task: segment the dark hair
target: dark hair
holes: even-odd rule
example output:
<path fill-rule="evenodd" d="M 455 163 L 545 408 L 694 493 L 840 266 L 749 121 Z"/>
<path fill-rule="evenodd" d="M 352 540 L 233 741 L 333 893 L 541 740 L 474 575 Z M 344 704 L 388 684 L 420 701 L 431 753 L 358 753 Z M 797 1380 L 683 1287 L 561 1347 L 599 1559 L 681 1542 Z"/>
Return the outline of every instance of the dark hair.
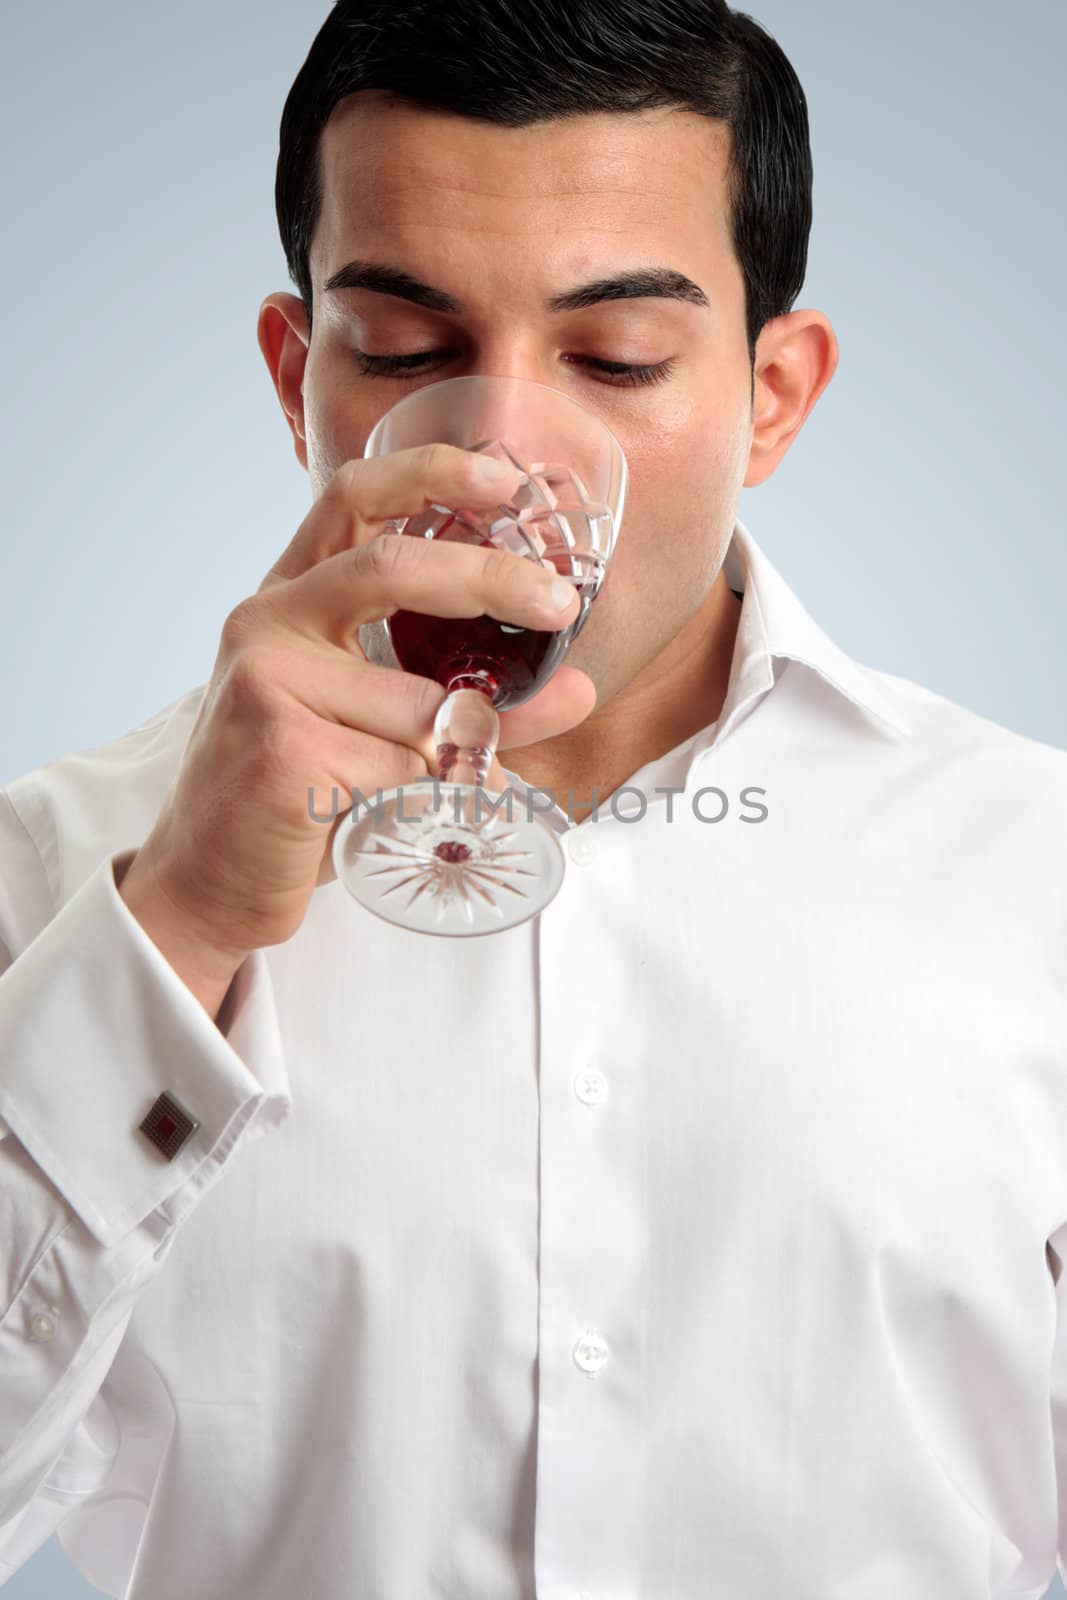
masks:
<path fill-rule="evenodd" d="M 753 18 L 718 0 L 354 0 L 336 0 L 291 88 L 282 114 L 276 186 L 277 217 L 288 266 L 311 323 L 313 297 L 308 254 L 322 203 L 318 145 L 321 131 L 340 99 L 363 89 L 385 90 L 412 102 L 511 127 L 582 113 L 673 107 L 723 120 L 733 132 L 728 189 L 732 237 L 745 282 L 747 332 L 750 357 L 764 322 L 791 309 L 804 281 L 811 219 L 812 168 L 806 98 L 786 54 Z"/>

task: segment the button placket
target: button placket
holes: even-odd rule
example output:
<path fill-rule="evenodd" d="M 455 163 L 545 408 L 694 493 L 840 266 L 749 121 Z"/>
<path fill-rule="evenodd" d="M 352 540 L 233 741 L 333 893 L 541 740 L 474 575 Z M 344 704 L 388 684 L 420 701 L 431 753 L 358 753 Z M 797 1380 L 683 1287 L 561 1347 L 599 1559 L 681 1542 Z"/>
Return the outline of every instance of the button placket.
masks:
<path fill-rule="evenodd" d="M 630 1593 L 639 1570 L 641 1518 L 644 1490 L 638 1434 L 644 1395 L 648 1251 L 645 1167 L 644 1064 L 649 1026 L 644 1008 L 636 1005 L 633 969 L 613 911 L 632 873 L 624 836 L 606 821 L 600 828 L 574 828 L 566 838 L 570 889 L 540 927 L 540 1086 L 539 1421 L 534 1562 L 538 1593 L 575 1596 L 577 1583 L 596 1576 L 597 1593 Z M 610 1075 L 598 1063 L 611 1062 Z"/>

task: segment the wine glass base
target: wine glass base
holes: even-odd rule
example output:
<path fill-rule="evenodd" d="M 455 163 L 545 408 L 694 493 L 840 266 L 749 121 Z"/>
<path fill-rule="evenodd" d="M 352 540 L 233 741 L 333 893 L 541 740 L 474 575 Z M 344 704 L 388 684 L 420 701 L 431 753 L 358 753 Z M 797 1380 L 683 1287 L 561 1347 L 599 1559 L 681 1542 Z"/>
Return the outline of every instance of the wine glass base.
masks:
<path fill-rule="evenodd" d="M 562 850 L 554 833 L 540 820 L 527 816 L 516 794 L 495 795 L 469 785 L 428 781 L 389 790 L 347 814 L 338 828 L 333 843 L 333 863 L 340 881 L 359 903 L 383 919 L 411 931 L 450 936 L 481 936 L 515 927 L 541 911 L 558 892 L 565 870 Z"/>

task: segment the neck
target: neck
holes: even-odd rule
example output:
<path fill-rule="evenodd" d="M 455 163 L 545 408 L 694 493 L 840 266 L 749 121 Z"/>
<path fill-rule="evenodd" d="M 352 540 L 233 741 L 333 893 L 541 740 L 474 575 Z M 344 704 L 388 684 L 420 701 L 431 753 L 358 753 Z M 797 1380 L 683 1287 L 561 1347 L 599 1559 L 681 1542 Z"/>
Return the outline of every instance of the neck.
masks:
<path fill-rule="evenodd" d="M 507 752 L 504 763 L 528 784 L 551 793 L 577 823 L 583 820 L 643 765 L 668 753 L 687 738 L 717 720 L 725 699 L 741 607 L 721 569 L 704 602 L 673 640 L 635 679 L 579 726 L 560 736 Z"/>

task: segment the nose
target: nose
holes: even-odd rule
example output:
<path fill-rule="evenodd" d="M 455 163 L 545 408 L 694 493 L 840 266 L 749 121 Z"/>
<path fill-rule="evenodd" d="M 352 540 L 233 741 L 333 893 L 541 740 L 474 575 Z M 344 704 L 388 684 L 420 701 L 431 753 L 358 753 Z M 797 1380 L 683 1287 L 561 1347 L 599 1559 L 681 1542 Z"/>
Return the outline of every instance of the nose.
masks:
<path fill-rule="evenodd" d="M 466 398 L 470 407 L 469 424 L 472 434 L 472 443 L 498 440 L 506 442 L 517 437 L 524 423 L 528 425 L 531 409 L 539 392 L 528 378 L 501 371 L 478 372 L 458 380 L 471 390 L 469 398 L 457 391 L 457 404 L 461 406 Z"/>
<path fill-rule="evenodd" d="M 456 408 L 468 405 L 468 434 L 471 447 L 498 441 L 524 460 L 528 457 L 531 443 L 535 440 L 539 460 L 568 462 L 574 453 L 576 438 L 584 433 L 582 408 L 564 403 L 570 398 L 563 391 L 543 382 L 541 377 L 520 376 L 513 371 L 480 371 L 457 380 Z M 469 397 L 460 392 L 459 385 L 469 388 Z"/>

